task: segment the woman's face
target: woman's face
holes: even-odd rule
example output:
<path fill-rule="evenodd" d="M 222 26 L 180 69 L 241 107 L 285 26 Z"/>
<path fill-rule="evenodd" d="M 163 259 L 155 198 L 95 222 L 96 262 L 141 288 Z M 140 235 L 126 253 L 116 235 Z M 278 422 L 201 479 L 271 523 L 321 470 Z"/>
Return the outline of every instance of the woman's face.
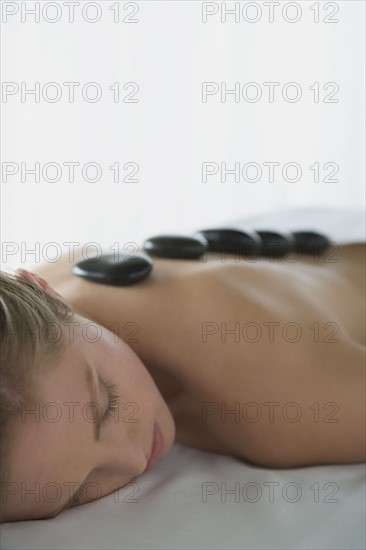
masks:
<path fill-rule="evenodd" d="M 37 378 L 37 390 L 40 397 L 36 403 L 22 407 L 11 426 L 11 478 L 2 497 L 2 504 L 5 515 L 4 521 L 10 521 L 54 517 L 64 508 L 98 499 L 124 486 L 144 472 L 152 449 L 155 425 L 159 427 L 164 440 L 159 455 L 159 461 L 170 451 L 175 437 L 175 427 L 173 418 L 167 405 L 146 368 L 131 348 L 106 328 L 77 315 L 73 324 L 67 327 L 67 350 L 56 365 L 39 371 Z"/>

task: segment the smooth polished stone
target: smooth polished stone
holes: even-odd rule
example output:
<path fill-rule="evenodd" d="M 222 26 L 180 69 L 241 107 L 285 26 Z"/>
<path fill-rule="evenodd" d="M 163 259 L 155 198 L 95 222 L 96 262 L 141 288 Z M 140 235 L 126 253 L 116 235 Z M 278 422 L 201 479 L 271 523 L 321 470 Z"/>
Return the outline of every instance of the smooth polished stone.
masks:
<path fill-rule="evenodd" d="M 161 235 L 159 236 L 152 237 L 144 241 L 144 249 L 151 254 L 160 257 L 165 258 L 188 259 L 199 259 L 207 249 L 208 245 L 207 241 L 203 236 L 189 237 L 191 236 L 168 235 Z"/>
<path fill-rule="evenodd" d="M 309 254 L 316 253 L 320 254 L 324 252 L 329 248 L 330 242 L 328 238 L 324 235 L 313 231 L 292 231 L 295 238 L 297 251 L 305 254 Z"/>
<path fill-rule="evenodd" d="M 287 252 L 290 253 L 294 250 L 296 243 L 295 239 L 292 232 L 287 231 L 283 231 L 275 230 L 277 231 L 265 230 L 256 230 L 262 240 L 261 255 L 271 257 L 280 257 L 284 256 Z"/>
<path fill-rule="evenodd" d="M 122 286 L 135 284 L 140 282 L 147 278 L 153 269 L 153 262 L 146 254 L 139 254 L 132 256 L 128 254 L 122 254 L 106 253 L 99 256 L 83 260 L 75 264 L 72 268 L 72 272 L 76 275 L 97 283 L 115 286 Z"/>
<path fill-rule="evenodd" d="M 262 246 L 262 241 L 259 235 L 251 229 L 242 230 L 225 228 L 213 228 L 198 231 L 195 235 L 201 235 L 208 240 L 209 247 L 209 251 L 215 253 L 241 254 L 241 255 L 246 256 L 257 255 Z"/>

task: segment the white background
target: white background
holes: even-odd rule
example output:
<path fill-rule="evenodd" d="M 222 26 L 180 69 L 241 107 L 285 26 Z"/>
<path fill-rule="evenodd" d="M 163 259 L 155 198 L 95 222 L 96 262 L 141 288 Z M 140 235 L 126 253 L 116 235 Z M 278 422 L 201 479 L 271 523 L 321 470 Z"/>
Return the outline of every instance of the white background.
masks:
<path fill-rule="evenodd" d="M 31 267 L 40 262 L 57 261 L 60 251 L 68 251 L 67 241 L 82 245 L 95 241 L 104 251 L 117 242 L 121 248 L 131 241 L 140 245 L 145 238 L 161 233 L 186 233 L 282 207 L 359 207 L 364 205 L 364 185 L 365 5 L 363 1 L 319 2 L 281 2 L 274 11 L 274 22 L 269 22 L 269 9 L 265 2 L 238 2 L 240 22 L 232 14 L 222 23 L 221 1 L 210 5 L 219 12 L 202 21 L 203 5 L 200 1 L 159 1 L 119 2 L 120 22 L 114 23 L 113 1 L 96 2 L 101 17 L 94 24 L 84 20 L 82 10 L 88 2 L 79 1 L 72 24 L 65 2 L 40 2 L 40 22 L 23 10 L 34 9 L 36 2 L 2 2 L 2 81 L 33 89 L 38 81 L 41 89 L 49 82 L 59 83 L 63 96 L 55 103 L 28 94 L 23 102 L 20 92 L 2 97 L 2 163 L 14 162 L 20 170 L 2 182 L 2 268 Z M 228 88 L 254 81 L 262 88 L 262 98 L 255 103 L 229 95 L 221 102 L 219 92 L 202 101 L 202 82 L 226 82 Z M 252 183 L 228 174 L 226 182 L 220 181 L 220 173 L 202 182 L 203 162 L 226 163 L 228 168 L 254 162 L 263 169 L 261 180 Z M 28 168 L 56 161 L 63 170 L 59 182 L 39 181 L 29 174 L 21 182 L 21 162 Z M 137 182 L 114 182 L 110 166 L 118 161 L 124 178 L 123 166 L 131 161 L 138 164 Z M 110 86 L 119 81 L 123 97 L 133 89 L 123 90 L 125 82 L 138 83 L 137 103 L 114 102 Z M 97 82 L 103 91 L 100 101 L 93 103 L 84 100 L 80 91 L 87 82 Z M 280 171 L 288 161 L 300 164 L 303 177 L 297 182 L 286 182 Z M 98 182 L 84 181 L 80 168 L 88 162 L 99 163 L 103 175 Z M 297 82 L 303 92 L 300 101 L 292 103 L 283 99 L 282 89 L 288 82 Z M 339 165 L 338 182 L 323 181 L 332 171 L 321 168 L 330 161 Z M 322 89 L 330 81 L 338 84 L 337 103 L 323 103 L 332 88 Z M 65 82 L 78 82 L 74 103 L 69 103 Z M 271 183 L 264 162 L 281 163 Z M 80 162 L 71 183 L 64 162 Z M 272 104 L 264 82 L 279 82 Z M 317 81 L 320 87 L 320 102 L 314 102 L 314 92 L 308 88 Z M 318 161 L 320 168 L 320 182 L 314 182 L 314 172 L 308 168 Z M 86 12 L 88 19 L 96 18 L 97 8 L 90 5 Z M 124 21 L 134 11 L 135 24 Z M 319 10 L 319 23 L 314 22 L 316 6 Z M 4 11 L 14 9 L 18 12 L 7 17 Z M 325 23 L 324 18 L 340 20 L 336 23 Z M 55 19 L 58 13 L 60 20 L 50 24 L 46 19 Z M 227 9 L 233 8 L 236 2 L 226 2 Z M 283 8 L 287 19 L 301 18 L 293 23 L 285 20 Z"/>

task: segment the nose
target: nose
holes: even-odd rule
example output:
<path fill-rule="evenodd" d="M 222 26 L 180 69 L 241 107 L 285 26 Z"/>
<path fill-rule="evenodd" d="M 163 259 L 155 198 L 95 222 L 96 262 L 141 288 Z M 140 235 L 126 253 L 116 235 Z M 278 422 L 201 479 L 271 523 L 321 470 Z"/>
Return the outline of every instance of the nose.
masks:
<path fill-rule="evenodd" d="M 145 470 L 148 462 L 149 454 L 145 447 L 144 442 L 140 436 L 139 440 L 136 436 L 136 438 L 125 439 L 123 442 L 119 442 L 102 452 L 99 463 L 100 467 L 107 469 L 117 475 L 131 478 L 141 475 Z"/>

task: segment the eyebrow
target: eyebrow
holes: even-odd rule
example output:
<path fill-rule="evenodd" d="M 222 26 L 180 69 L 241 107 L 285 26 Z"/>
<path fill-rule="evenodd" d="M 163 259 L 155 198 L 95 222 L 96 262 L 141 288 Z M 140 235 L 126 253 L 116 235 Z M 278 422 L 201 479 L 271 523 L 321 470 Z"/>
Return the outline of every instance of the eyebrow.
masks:
<path fill-rule="evenodd" d="M 92 419 L 94 427 L 94 440 L 99 442 L 99 434 L 101 423 L 101 416 L 98 411 L 101 410 L 98 400 L 98 387 L 101 380 L 98 374 L 96 377 L 93 372 L 95 372 L 87 360 L 84 364 L 84 370 L 85 378 L 90 397 L 90 402 L 98 404 L 98 408 L 93 408 L 93 417 Z M 82 493 L 86 486 L 85 479 L 81 484 L 77 490 L 67 501 L 57 513 L 58 514 L 64 510 L 70 507 L 73 501 Z"/>

